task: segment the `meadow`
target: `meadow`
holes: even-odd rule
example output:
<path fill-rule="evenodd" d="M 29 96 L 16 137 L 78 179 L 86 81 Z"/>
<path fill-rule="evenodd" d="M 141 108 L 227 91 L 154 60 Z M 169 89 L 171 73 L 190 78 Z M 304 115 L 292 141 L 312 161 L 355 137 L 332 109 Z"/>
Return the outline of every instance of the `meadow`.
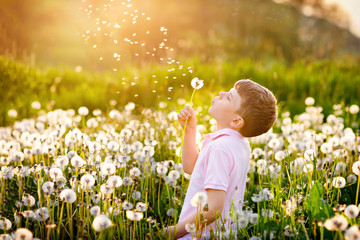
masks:
<path fill-rule="evenodd" d="M 0 129 L 0 180 L 1 184 L 0 207 L 0 239 L 167 239 L 158 232 L 164 227 L 176 224 L 191 175 L 183 173 L 179 154 L 182 141 L 182 131 L 177 119 L 177 108 L 182 108 L 190 98 L 176 96 L 170 101 L 149 102 L 142 106 L 140 100 L 151 99 L 145 96 L 126 102 L 119 97 L 108 95 L 110 80 L 101 88 L 102 78 L 93 75 L 88 80 L 86 73 L 64 72 L 58 81 L 59 73 L 53 70 L 41 72 L 35 68 L 8 61 L 6 71 L 22 75 L 25 84 L 10 85 L 19 77 L 8 76 L 8 96 L 13 105 L 6 113 L 7 125 Z M 338 87 L 330 90 L 314 82 L 323 80 L 319 69 L 346 77 L 349 72 L 338 67 L 324 67 L 325 63 L 314 63 L 309 66 L 299 65 L 281 69 L 279 65 L 275 65 L 279 76 L 286 72 L 282 82 L 269 80 L 275 77 L 273 68 L 266 70 L 239 62 L 238 68 L 250 68 L 240 73 L 265 81 L 275 89 L 276 84 L 288 83 L 305 69 L 316 72 L 313 78 L 301 82 L 291 81 L 296 91 L 287 92 L 285 105 L 292 103 L 300 113 L 295 114 L 281 106 L 278 121 L 268 133 L 249 139 L 252 149 L 243 209 L 230 213 L 239 228 L 226 232 L 214 230 L 212 239 L 356 239 L 360 237 L 358 200 L 360 167 L 359 154 L 360 150 L 358 125 L 359 121 L 359 106 L 355 104 L 335 103 L 326 105 L 328 114 L 324 114 L 324 108 L 317 103 L 325 103 L 333 98 L 354 101 L 355 95 L 340 96 L 341 92 L 357 90 L 345 81 L 341 84 L 327 76 L 327 86 Z M 206 114 L 208 107 L 204 99 L 210 97 L 215 83 L 231 87 L 231 81 L 224 81 L 237 73 L 228 70 L 218 83 L 212 78 L 195 94 L 193 102 L 197 115 L 197 146 L 200 150 L 202 141 L 207 133 L 215 131 L 215 121 Z M 315 89 L 332 92 L 331 96 L 318 92 L 319 99 L 303 95 L 302 88 L 314 93 Z M 199 231 L 195 225 L 188 225 L 187 230 L 198 236 Z M 73 82 L 73 92 L 65 91 L 69 77 Z M 31 100 L 34 89 L 38 89 L 39 102 Z M 24 92 L 21 98 L 12 92 L 21 87 Z M 199 66 L 204 77 L 208 76 L 207 66 Z M 43 106 L 49 96 L 57 103 Z M 89 103 L 79 107 L 65 108 L 70 104 Z M 80 84 L 91 79 L 94 85 Z M 185 93 L 191 93 L 193 89 L 184 87 Z M 96 104 L 90 97 L 94 95 L 98 96 Z M 35 77 L 40 81 L 36 84 L 31 81 Z M 52 88 L 53 80 L 59 84 Z M 43 91 L 45 85 L 51 92 Z M 20 112 L 29 103 L 26 111 Z M 96 106 L 106 106 L 105 110 Z M 360 79 L 354 76 L 354 82 Z M 223 68 L 230 67 L 224 63 Z"/>
<path fill-rule="evenodd" d="M 167 64 L 152 63 L 141 66 L 131 63 L 121 65 L 116 72 L 111 70 L 100 72 L 79 66 L 72 68 L 64 66 L 60 67 L 49 66 L 41 68 L 29 60 L 15 60 L 10 57 L 0 56 L 0 94 L 2 101 L 0 105 L 0 124 L 4 125 L 13 124 L 16 119 L 27 118 L 37 116 L 31 106 L 32 102 L 37 101 L 42 105 L 43 110 L 50 111 L 58 108 L 65 109 L 72 108 L 76 109 L 82 106 L 87 106 L 91 111 L 98 108 L 107 113 L 111 107 L 121 107 L 131 100 L 138 106 L 149 107 L 158 106 L 161 102 L 165 102 L 170 110 L 179 111 L 183 106 L 175 101 L 179 98 L 190 99 L 192 91 L 190 80 L 197 76 L 205 82 L 200 94 L 195 95 L 195 106 L 210 107 L 210 101 L 221 91 L 228 91 L 238 79 L 250 78 L 273 91 L 279 102 L 279 108 L 288 111 L 293 115 L 302 113 L 304 100 L 309 96 L 316 97 L 316 103 L 322 106 L 325 117 L 332 112 L 334 103 L 344 105 L 358 104 L 360 91 L 360 74 L 359 59 L 350 56 L 337 59 L 321 60 L 299 59 L 292 63 L 273 58 L 256 60 L 248 58 L 238 58 L 234 60 L 219 59 L 212 61 L 204 61 L 197 57 L 179 59 L 179 63 Z M 10 118 L 7 113 L 11 109 L 17 110 L 17 118 Z M 135 112 L 140 113 L 136 107 Z"/>

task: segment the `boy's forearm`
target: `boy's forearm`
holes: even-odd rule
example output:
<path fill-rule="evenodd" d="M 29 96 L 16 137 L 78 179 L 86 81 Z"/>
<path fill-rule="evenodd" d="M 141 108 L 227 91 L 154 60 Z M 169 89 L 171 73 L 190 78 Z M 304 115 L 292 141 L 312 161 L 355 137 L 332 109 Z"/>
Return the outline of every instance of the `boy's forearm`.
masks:
<path fill-rule="evenodd" d="M 191 174 L 199 154 L 196 144 L 196 129 L 193 130 L 185 131 L 183 146 L 182 153 L 182 159 L 183 169 L 185 173 Z"/>
<path fill-rule="evenodd" d="M 203 221 L 199 222 L 200 217 L 199 214 L 195 212 L 195 213 L 191 215 L 187 218 L 175 225 L 174 229 L 175 233 L 175 239 L 179 238 L 187 234 L 189 234 L 188 233 L 185 228 L 185 226 L 188 222 L 189 223 L 191 224 L 196 223 L 196 225 L 199 230 L 199 227 L 202 234 L 203 229 L 205 226 L 205 222 Z M 219 216 L 215 216 L 215 211 L 207 211 L 203 213 L 204 220 L 205 218 L 207 227 L 209 225 L 216 220 L 216 217 L 219 217 L 221 213 L 219 212 L 216 214 Z M 193 232 L 194 238 L 196 235 L 196 231 L 194 234 Z M 201 224 L 200 226 L 198 225 Z"/>

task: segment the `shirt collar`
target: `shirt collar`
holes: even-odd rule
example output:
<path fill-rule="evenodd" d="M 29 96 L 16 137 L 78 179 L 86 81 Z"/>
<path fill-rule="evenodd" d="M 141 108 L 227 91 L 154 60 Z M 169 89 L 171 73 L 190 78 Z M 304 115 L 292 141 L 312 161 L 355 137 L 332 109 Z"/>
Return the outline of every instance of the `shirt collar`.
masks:
<path fill-rule="evenodd" d="M 244 138 L 239 132 L 233 129 L 229 128 L 225 128 L 218 130 L 213 133 L 210 133 L 206 135 L 208 136 L 213 140 L 222 135 L 231 135 L 238 136 L 242 138 Z"/>

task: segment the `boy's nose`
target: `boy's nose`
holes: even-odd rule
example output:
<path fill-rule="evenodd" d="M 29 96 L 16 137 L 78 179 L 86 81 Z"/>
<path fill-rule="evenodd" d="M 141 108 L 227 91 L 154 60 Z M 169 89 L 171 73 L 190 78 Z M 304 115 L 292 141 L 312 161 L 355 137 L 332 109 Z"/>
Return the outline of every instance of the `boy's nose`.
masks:
<path fill-rule="evenodd" d="M 224 92 L 220 92 L 219 95 L 221 98 L 224 94 Z"/>

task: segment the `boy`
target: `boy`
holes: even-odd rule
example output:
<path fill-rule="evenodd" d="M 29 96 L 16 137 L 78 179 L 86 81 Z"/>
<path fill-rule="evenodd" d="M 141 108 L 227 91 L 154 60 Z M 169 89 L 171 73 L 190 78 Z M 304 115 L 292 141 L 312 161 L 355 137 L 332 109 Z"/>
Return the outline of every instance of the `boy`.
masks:
<path fill-rule="evenodd" d="M 183 169 L 185 173 L 192 174 L 178 223 L 163 230 L 165 235 L 177 239 L 192 239 L 191 234 L 184 229 L 187 223 L 200 223 L 196 218 L 198 209 L 189 203 L 197 192 L 206 192 L 208 209 L 202 213 L 206 222 L 206 235 L 203 220 L 201 224 L 202 232 L 201 236 L 209 239 L 210 233 L 209 224 L 219 238 L 220 234 L 217 229 L 224 223 L 225 230 L 230 230 L 231 221 L 229 215 L 230 206 L 233 202 L 235 210 L 241 210 L 245 187 L 251 149 L 247 138 L 257 136 L 267 132 L 273 125 L 277 119 L 277 100 L 270 90 L 250 80 L 246 79 L 237 81 L 234 86 L 229 92 L 221 92 L 212 102 L 208 112 L 216 121 L 217 132 L 207 134 L 204 140 L 200 154 L 196 146 L 196 119 L 194 110 L 187 105 L 178 115 L 178 119 L 183 129 L 186 119 L 188 120 L 185 132 L 182 155 Z M 237 228 L 234 222 L 231 229 L 235 233 Z M 194 238 L 196 233 L 192 233 Z"/>

